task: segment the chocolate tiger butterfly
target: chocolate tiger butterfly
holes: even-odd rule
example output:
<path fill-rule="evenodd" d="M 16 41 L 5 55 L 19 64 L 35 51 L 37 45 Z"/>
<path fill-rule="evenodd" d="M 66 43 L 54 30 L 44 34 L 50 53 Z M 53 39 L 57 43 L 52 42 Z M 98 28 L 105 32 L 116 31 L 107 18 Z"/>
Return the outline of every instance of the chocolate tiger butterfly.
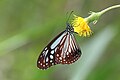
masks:
<path fill-rule="evenodd" d="M 47 69 L 52 66 L 58 64 L 71 64 L 78 60 L 80 57 L 82 53 L 81 54 L 81 50 L 78 45 L 75 38 L 73 33 L 74 33 L 73 27 L 68 23 L 65 25 L 67 25 L 66 29 L 56 36 L 43 50 L 39 56 L 38 60 L 37 61 L 37 66 L 38 68 L 43 70 Z"/>

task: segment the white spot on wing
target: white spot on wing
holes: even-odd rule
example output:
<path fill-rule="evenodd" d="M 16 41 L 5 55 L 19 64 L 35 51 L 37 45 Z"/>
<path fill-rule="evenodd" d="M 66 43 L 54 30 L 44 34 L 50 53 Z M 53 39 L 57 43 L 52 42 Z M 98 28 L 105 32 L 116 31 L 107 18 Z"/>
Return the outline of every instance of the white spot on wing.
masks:
<path fill-rule="evenodd" d="M 57 58 L 59 55 L 60 54 L 57 54 Z"/>
<path fill-rule="evenodd" d="M 45 64 L 48 65 L 48 63 Z"/>
<path fill-rule="evenodd" d="M 50 62 L 53 62 L 51 59 Z"/>
<path fill-rule="evenodd" d="M 62 60 L 62 57 L 59 57 L 60 60 Z"/>
<path fill-rule="evenodd" d="M 51 64 L 54 65 L 54 63 Z"/>
<path fill-rule="evenodd" d="M 42 65 L 42 64 L 43 63 L 39 64 Z"/>
<path fill-rule="evenodd" d="M 54 54 L 54 50 L 53 51 L 52 49 L 51 54 Z"/>
<path fill-rule="evenodd" d="M 46 62 L 48 62 L 48 56 L 46 59 Z"/>
<path fill-rule="evenodd" d="M 44 49 L 47 50 L 47 47 Z"/>
<path fill-rule="evenodd" d="M 70 52 L 67 52 L 67 56 L 69 53 Z"/>
<path fill-rule="evenodd" d="M 45 50 L 42 52 L 45 53 Z"/>
<path fill-rule="evenodd" d="M 45 67 L 45 65 L 42 66 Z"/>
<path fill-rule="evenodd" d="M 50 55 L 50 58 L 53 59 L 53 55 Z"/>

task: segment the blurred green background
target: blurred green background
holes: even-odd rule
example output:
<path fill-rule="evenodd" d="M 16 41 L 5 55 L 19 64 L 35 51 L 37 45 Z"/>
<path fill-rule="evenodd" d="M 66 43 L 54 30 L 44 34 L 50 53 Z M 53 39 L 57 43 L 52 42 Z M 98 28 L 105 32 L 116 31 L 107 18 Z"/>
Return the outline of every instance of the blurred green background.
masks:
<path fill-rule="evenodd" d="M 42 50 L 56 35 L 65 29 L 66 25 L 65 23 L 67 15 L 66 14 L 67 12 L 71 12 L 72 10 L 78 15 L 83 17 L 87 17 L 89 11 L 99 11 L 103 9 L 116 4 L 120 4 L 120 0 L 65 0 L 0 0 L 0 80 L 120 80 L 120 8 L 112 10 L 108 12 L 101 17 L 96 25 L 90 24 L 91 27 L 94 33 L 91 37 L 86 38 L 75 35 L 83 53 L 81 57 L 78 61 L 71 65 L 57 65 L 47 70 L 39 70 L 36 66 L 36 62 L 39 55 Z"/>

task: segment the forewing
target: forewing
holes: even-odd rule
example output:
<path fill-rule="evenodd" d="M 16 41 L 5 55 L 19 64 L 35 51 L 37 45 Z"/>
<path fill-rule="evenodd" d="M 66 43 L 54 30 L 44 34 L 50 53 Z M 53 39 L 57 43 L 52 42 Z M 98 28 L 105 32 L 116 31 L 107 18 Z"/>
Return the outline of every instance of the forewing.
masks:
<path fill-rule="evenodd" d="M 39 57 L 37 61 L 37 67 L 40 69 L 46 69 L 52 66 L 53 65 L 54 65 L 58 64 L 58 61 L 56 61 L 56 53 L 60 53 L 58 54 L 62 53 L 57 51 L 60 51 L 56 49 L 59 49 L 60 44 L 63 40 L 63 38 L 64 40 L 67 34 L 66 30 L 62 32 L 57 36 L 44 48 Z"/>

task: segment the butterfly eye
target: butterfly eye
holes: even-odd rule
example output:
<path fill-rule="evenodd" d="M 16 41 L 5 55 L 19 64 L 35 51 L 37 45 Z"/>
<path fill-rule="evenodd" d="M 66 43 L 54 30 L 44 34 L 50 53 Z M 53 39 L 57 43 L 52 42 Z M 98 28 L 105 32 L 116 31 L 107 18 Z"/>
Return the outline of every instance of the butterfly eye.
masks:
<path fill-rule="evenodd" d="M 43 70 L 48 68 L 54 65 L 59 64 L 71 64 L 78 60 L 81 55 L 81 51 L 79 47 L 76 42 L 75 38 L 73 34 L 70 30 L 66 30 L 68 29 L 70 28 L 68 28 L 64 31 L 62 32 L 57 36 L 44 48 L 39 57 L 37 61 L 37 66 L 38 68 Z"/>

